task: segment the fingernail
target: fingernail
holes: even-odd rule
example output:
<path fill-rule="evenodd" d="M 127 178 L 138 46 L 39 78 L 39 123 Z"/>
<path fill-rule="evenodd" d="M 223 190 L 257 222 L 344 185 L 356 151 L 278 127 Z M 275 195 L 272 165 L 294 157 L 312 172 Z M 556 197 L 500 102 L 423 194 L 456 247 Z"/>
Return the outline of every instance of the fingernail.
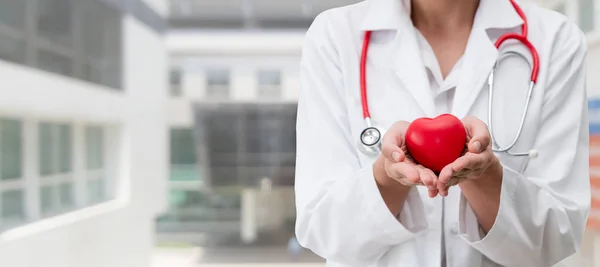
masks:
<path fill-rule="evenodd" d="M 473 146 L 477 152 L 480 152 L 481 150 L 481 143 L 478 141 L 476 141 L 472 143 Z"/>
<path fill-rule="evenodd" d="M 392 153 L 392 157 L 394 161 L 398 162 L 400 159 L 400 153 L 396 151 Z"/>

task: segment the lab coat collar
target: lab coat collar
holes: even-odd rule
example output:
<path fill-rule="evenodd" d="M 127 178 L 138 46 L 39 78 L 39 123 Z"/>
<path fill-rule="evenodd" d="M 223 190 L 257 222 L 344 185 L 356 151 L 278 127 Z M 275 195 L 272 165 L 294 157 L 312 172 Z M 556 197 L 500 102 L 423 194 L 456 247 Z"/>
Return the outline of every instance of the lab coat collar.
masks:
<path fill-rule="evenodd" d="M 495 64 L 500 52 L 495 46 L 493 38 L 497 38 L 499 36 L 490 36 L 487 29 L 500 29 L 502 34 L 510 32 L 520 33 L 519 27 L 524 23 L 509 0 L 480 0 L 480 5 L 476 14 L 473 29 L 463 56 L 464 62 L 460 75 L 459 83 L 456 90 L 452 112 L 456 116 L 460 118 L 468 115 L 471 108 L 482 90 L 486 88 L 485 83 Z"/>
<path fill-rule="evenodd" d="M 411 0 L 367 0 L 368 4 L 365 18 L 359 28 L 363 31 L 392 30 L 399 30 L 406 27 L 412 27 L 412 22 L 410 18 L 411 6 Z M 521 25 L 523 21 L 513 7 L 509 0 L 481 0 L 477 11 L 475 27 L 481 26 L 485 29 L 495 28 L 500 29 L 513 28 Z"/>

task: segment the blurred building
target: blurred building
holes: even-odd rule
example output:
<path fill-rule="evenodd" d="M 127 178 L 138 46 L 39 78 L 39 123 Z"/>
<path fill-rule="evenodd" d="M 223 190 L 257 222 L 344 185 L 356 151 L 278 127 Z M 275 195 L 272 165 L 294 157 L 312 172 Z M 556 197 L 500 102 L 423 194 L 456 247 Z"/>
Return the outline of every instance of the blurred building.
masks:
<path fill-rule="evenodd" d="M 156 0 L 2 0 L 0 4 L 0 77 L 3 81 L 0 93 L 0 265 L 15 267 L 41 266 L 64 267 L 146 267 L 153 247 L 154 216 L 165 207 L 166 200 L 164 192 L 167 170 L 167 103 L 168 99 L 167 58 L 163 36 L 166 29 L 167 1 Z"/>
<path fill-rule="evenodd" d="M 178 240 L 206 244 L 285 244 L 292 234 L 295 215 L 293 187 L 295 154 L 295 123 L 296 105 L 299 86 L 299 63 L 304 33 L 316 15 L 326 9 L 356 2 L 349 0 L 305 1 L 272 1 L 266 0 L 240 1 L 173 0 L 171 4 L 170 29 L 167 39 L 168 48 L 171 54 L 171 95 L 169 115 L 171 139 L 171 153 L 170 210 L 158 220 L 159 240 Z"/>

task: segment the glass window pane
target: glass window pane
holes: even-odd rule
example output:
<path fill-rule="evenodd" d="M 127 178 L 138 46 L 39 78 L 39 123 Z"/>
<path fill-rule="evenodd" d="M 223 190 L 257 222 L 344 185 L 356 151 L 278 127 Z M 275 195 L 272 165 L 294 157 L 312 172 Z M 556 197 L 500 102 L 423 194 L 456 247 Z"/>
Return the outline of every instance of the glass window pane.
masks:
<path fill-rule="evenodd" d="M 228 86 L 230 82 L 230 74 L 228 70 L 222 70 L 216 69 L 218 70 L 207 70 L 206 73 L 206 79 L 207 85 L 211 86 L 215 85 L 220 86 Z"/>
<path fill-rule="evenodd" d="M 272 70 L 264 70 L 258 72 L 258 82 L 259 86 L 280 86 L 281 84 L 281 73 L 280 71 Z"/>
<path fill-rule="evenodd" d="M 264 70 L 258 72 L 258 93 L 259 97 L 269 97 L 269 98 L 281 96 L 281 72 L 274 70 Z"/>
<path fill-rule="evenodd" d="M 60 206 L 61 210 L 69 208 L 73 206 L 73 190 L 72 184 L 68 183 L 64 183 L 66 184 L 62 184 L 59 186 L 59 190 Z"/>
<path fill-rule="evenodd" d="M 21 178 L 22 172 L 22 150 L 21 127 L 21 122 L 17 120 L 9 120 L 5 119 L 0 121 L 0 129 L 1 165 L 0 163 L 1 174 L 0 179 L 4 180 L 8 179 Z"/>
<path fill-rule="evenodd" d="M 585 32 L 589 32 L 594 30 L 595 22 L 594 18 L 595 16 L 595 8 L 594 1 L 596 0 L 579 0 L 579 12 L 580 28 Z"/>
<path fill-rule="evenodd" d="M 71 127 L 68 125 L 59 125 L 59 138 L 58 140 L 59 144 L 58 149 L 60 153 L 58 154 L 59 158 L 59 173 L 67 173 L 71 171 L 72 159 L 72 140 Z"/>
<path fill-rule="evenodd" d="M 39 0 L 37 8 L 37 25 L 40 36 L 57 44 L 69 47 L 72 47 L 73 41 L 72 26 L 73 6 L 72 2 L 77 0 Z"/>
<path fill-rule="evenodd" d="M 13 190 L 9 191 L 3 192 L 1 196 L 2 210 L 1 216 L 3 220 L 7 220 L 12 222 L 15 221 L 23 221 L 25 217 L 24 207 L 24 194 L 22 190 Z"/>
<path fill-rule="evenodd" d="M 206 70 L 206 96 L 213 98 L 225 98 L 229 96 L 230 90 L 229 85 L 230 87 L 230 74 L 228 70 Z"/>
<path fill-rule="evenodd" d="M 20 38 L 15 38 L 5 34 L 0 34 L 0 59 L 16 63 L 21 63 L 21 64 L 25 62 L 25 54 L 26 50 L 25 49 L 26 45 L 24 40 Z M 2 10 L 0 7 L 0 19 Z"/>
<path fill-rule="evenodd" d="M 100 1 L 94 0 L 79 0 L 82 4 L 83 10 L 82 33 L 83 51 L 86 61 L 84 64 L 83 79 L 96 83 L 115 88 L 121 88 L 121 26 L 122 22 L 120 13 Z"/>
<path fill-rule="evenodd" d="M 101 180 L 91 180 L 87 182 L 87 188 L 88 204 L 94 204 L 102 201 L 106 199 L 105 198 L 104 181 L 100 179 Z"/>
<path fill-rule="evenodd" d="M 56 172 L 56 168 L 54 166 L 54 158 L 56 157 L 54 149 L 54 131 L 55 127 L 51 124 L 47 123 L 41 123 L 39 126 L 39 156 L 40 174 L 43 176 L 54 174 Z"/>
<path fill-rule="evenodd" d="M 103 129 L 100 127 L 86 127 L 86 165 L 88 170 L 102 169 L 104 164 L 103 162 L 104 150 L 103 146 L 104 142 L 103 133 Z"/>
<path fill-rule="evenodd" d="M 182 92 L 181 79 L 181 70 L 177 69 L 172 69 L 170 72 L 170 89 L 171 96 L 181 96 Z"/>
<path fill-rule="evenodd" d="M 41 209 L 43 213 L 48 213 L 56 210 L 57 208 L 57 204 L 55 200 L 56 198 L 54 197 L 55 191 L 55 187 L 53 186 L 43 186 L 40 191 L 41 193 L 40 202 Z"/>
<path fill-rule="evenodd" d="M 200 172 L 196 165 L 188 164 L 190 165 L 175 165 L 171 166 L 170 173 L 170 180 L 173 181 L 198 181 L 200 178 Z"/>
<path fill-rule="evenodd" d="M 2 23 L 15 28 L 23 30 L 25 27 L 26 9 L 26 5 L 27 1 L 23 0 L 17 0 L 19 1 L 11 0 L 0 0 L 0 6 L 3 8 L 0 8 L 0 23 Z"/>
<path fill-rule="evenodd" d="M 192 129 L 184 128 L 186 129 L 171 129 L 171 164 L 196 164 L 196 149 L 194 139 L 194 134 Z"/>
<path fill-rule="evenodd" d="M 37 64 L 40 69 L 58 74 L 68 76 L 72 75 L 73 71 L 73 63 L 71 58 L 60 55 L 54 52 L 49 51 L 42 49 L 38 51 L 38 60 Z"/>

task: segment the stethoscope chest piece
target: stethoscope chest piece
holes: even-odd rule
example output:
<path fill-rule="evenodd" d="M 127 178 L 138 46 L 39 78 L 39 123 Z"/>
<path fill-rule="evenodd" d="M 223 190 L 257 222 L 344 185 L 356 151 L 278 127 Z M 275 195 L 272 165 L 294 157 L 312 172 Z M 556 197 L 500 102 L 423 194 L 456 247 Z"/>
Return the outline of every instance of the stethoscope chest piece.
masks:
<path fill-rule="evenodd" d="M 368 155 L 378 155 L 381 151 L 382 140 L 385 133 L 384 129 L 379 127 L 367 127 L 361 132 L 360 137 L 360 143 L 359 147 L 361 148 L 362 152 Z"/>

